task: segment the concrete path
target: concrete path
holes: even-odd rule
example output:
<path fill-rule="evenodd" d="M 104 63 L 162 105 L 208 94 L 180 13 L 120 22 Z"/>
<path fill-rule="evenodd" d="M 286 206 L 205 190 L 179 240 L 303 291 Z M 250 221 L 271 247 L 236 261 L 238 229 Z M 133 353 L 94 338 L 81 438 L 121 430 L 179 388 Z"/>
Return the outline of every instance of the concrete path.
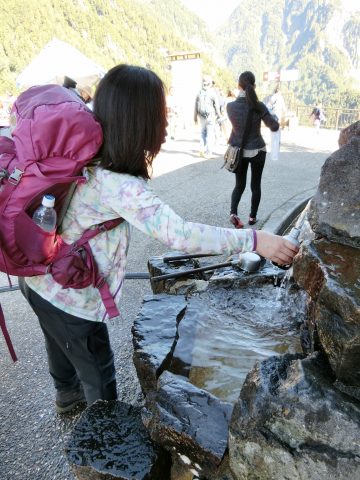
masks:
<path fill-rule="evenodd" d="M 16 364 L 12 363 L 0 333 L 0 480 L 74 480 L 62 451 L 68 435 L 80 414 L 57 416 L 54 411 L 54 391 L 48 374 L 43 338 L 35 317 L 19 292 L 1 293 L 0 300 L 4 310 L 8 326 L 19 360 Z M 220 168 L 225 145 L 219 145 L 215 159 L 205 160 L 198 156 L 198 131 L 182 134 L 177 141 L 167 142 L 154 164 L 153 188 L 161 198 L 173 207 L 176 212 L 188 220 L 228 227 L 230 195 L 233 187 L 234 175 Z M 302 199 L 312 195 L 317 186 L 321 166 L 330 153 L 337 149 L 338 132 L 321 130 L 318 136 L 312 129 L 300 128 L 295 131 L 282 132 L 282 147 L 278 163 L 267 160 L 263 176 L 263 191 L 258 224 L 271 230 L 290 208 Z M 132 404 L 141 401 L 141 394 L 132 362 L 131 326 L 140 307 L 143 296 L 151 292 L 148 280 L 126 280 L 123 294 L 122 321 L 108 324 L 116 359 L 119 399 Z M 135 231 L 129 253 L 128 272 L 147 272 L 147 261 L 150 256 L 163 254 L 167 251 L 161 244 Z M 239 216 L 248 219 L 250 194 L 248 186 L 241 201 Z M 0 276 L 0 286 L 6 286 L 5 277 Z M 269 140 L 268 132 L 264 132 L 265 138 Z"/>

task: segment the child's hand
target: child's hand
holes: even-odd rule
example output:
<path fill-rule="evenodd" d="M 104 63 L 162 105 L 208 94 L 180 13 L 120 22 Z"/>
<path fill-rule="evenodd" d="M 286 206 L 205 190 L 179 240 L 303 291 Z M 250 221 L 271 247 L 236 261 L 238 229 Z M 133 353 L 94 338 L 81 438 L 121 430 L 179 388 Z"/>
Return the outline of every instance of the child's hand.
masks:
<path fill-rule="evenodd" d="M 257 229 L 257 246 L 256 251 L 262 256 L 280 265 L 288 265 L 292 263 L 293 259 L 297 252 L 298 252 L 299 248 L 287 240 L 280 236 L 264 231 L 260 230 L 259 232 Z"/>

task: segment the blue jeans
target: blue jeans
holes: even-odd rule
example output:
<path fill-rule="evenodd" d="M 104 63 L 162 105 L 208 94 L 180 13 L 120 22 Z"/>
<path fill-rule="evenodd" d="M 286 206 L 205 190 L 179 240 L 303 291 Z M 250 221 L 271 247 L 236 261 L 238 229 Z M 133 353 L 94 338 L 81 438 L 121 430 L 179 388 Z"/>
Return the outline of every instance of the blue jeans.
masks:
<path fill-rule="evenodd" d="M 211 156 L 214 142 L 215 124 L 215 120 L 211 118 L 206 118 L 200 117 L 201 134 L 200 147 L 200 151 Z"/>

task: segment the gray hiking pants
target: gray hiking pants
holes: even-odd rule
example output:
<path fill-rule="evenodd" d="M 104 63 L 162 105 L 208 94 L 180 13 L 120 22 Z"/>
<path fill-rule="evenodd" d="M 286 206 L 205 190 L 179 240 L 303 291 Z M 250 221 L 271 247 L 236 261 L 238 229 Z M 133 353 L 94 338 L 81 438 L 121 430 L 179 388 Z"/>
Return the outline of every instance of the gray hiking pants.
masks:
<path fill-rule="evenodd" d="M 49 303 L 27 286 L 23 279 L 19 283 L 23 294 L 37 316 L 44 335 L 48 359 L 49 371 L 57 390 L 66 391 L 78 389 L 80 382 L 83 388 L 86 400 L 89 405 L 98 399 L 107 400 L 113 400 L 117 399 L 114 358 L 110 344 L 107 326 L 103 323 L 86 320 L 66 313 Z"/>

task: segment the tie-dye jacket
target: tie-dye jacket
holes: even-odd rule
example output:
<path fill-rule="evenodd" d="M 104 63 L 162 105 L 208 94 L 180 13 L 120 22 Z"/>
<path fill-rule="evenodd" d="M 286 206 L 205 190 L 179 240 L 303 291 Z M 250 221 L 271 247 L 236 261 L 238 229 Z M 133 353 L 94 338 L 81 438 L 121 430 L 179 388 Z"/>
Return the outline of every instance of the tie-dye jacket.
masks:
<path fill-rule="evenodd" d="M 167 205 L 160 200 L 152 191 L 145 180 L 130 175 L 111 172 L 98 167 L 86 168 L 88 182 L 78 186 L 62 224 L 62 235 L 67 244 L 77 240 L 85 230 L 92 226 L 110 219 L 121 217 L 126 220 L 113 230 L 101 233 L 89 241 L 101 274 L 105 275 L 118 306 L 125 273 L 127 254 L 132 226 L 165 244 L 169 249 L 193 254 L 200 253 L 236 253 L 253 250 L 253 237 L 252 230 L 238 230 L 218 227 L 184 221 Z M 51 275 L 26 278 L 26 283 L 42 297 L 61 310 L 78 317 L 98 322 L 105 318 L 105 309 L 97 289 L 90 287 L 81 290 L 64 289 L 52 279 Z"/>

